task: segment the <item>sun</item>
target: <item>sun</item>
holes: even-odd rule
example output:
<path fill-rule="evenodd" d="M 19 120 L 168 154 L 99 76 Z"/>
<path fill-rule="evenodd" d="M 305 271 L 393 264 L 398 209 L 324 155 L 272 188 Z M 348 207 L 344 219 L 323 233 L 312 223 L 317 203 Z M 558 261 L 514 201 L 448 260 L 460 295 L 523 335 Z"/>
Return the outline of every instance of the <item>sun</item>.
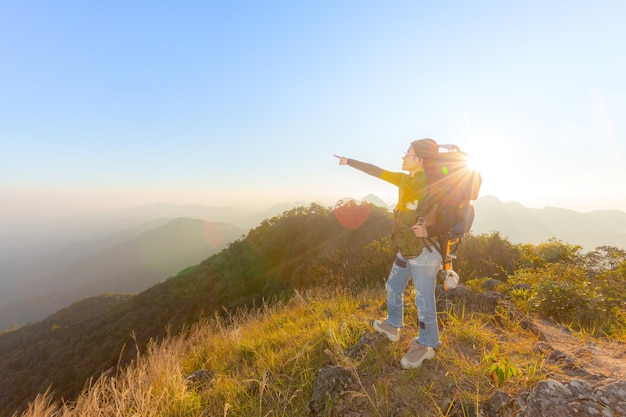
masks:
<path fill-rule="evenodd" d="M 486 145 L 484 146 L 472 146 L 467 153 L 467 163 L 469 168 L 480 173 L 482 179 L 482 183 L 479 196 L 493 195 L 503 199 L 509 199 L 513 197 L 518 193 L 523 193 L 523 187 L 515 186 L 515 182 L 520 180 L 519 175 L 512 175 L 520 171 L 515 168 L 519 162 L 510 155 L 506 158 L 501 149 L 492 145 Z"/>
<path fill-rule="evenodd" d="M 473 170 L 474 171 L 481 171 L 481 167 L 485 166 L 487 164 L 483 161 L 481 161 L 481 158 L 473 154 L 467 154 L 467 158 L 466 161 L 469 169 Z"/>

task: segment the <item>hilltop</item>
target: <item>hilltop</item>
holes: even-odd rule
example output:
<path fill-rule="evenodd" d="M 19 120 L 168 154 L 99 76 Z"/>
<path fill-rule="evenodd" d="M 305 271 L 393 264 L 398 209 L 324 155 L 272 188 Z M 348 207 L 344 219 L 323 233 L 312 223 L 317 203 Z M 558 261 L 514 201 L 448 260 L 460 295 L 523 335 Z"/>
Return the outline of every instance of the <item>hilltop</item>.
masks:
<path fill-rule="evenodd" d="M 554 240 L 537 245 L 516 245 L 495 233 L 466 238 L 456 267 L 465 285 L 454 292 L 439 292 L 439 307 L 444 344 L 435 359 L 418 371 L 401 371 L 398 365 L 415 325 L 415 314 L 407 297 L 409 324 L 400 344 L 388 344 L 370 331 L 370 320 L 384 314 L 384 281 L 394 256 L 386 240 L 390 218 L 387 210 L 349 203 L 337 213 L 316 205 L 294 209 L 267 220 L 220 252 L 139 294 L 102 296 L 76 303 L 43 321 L 0 335 L 0 401 L 4 415 L 23 408 L 52 384 L 52 394 L 39 399 L 30 415 L 46 415 L 47 401 L 67 400 L 66 415 L 78 415 L 80 407 L 104 407 L 84 414 L 115 414 L 172 415 L 265 415 L 270 411 L 284 415 L 298 415 L 323 403 L 334 404 L 334 395 L 327 397 L 318 376 L 328 375 L 344 387 L 338 404 L 361 409 L 365 415 L 408 415 L 428 407 L 428 415 L 451 415 L 476 403 L 486 408 L 496 394 L 513 410 L 523 410 L 519 399 L 532 398 L 545 381 L 565 386 L 572 381 L 587 381 L 591 390 L 602 390 L 623 379 L 619 365 L 626 325 L 623 309 L 626 280 L 626 253 L 606 247 L 584 255 L 579 247 Z M 604 361 L 582 366 L 577 362 L 601 355 Z M 197 381 L 190 386 L 184 378 L 194 374 Z M 562 347 L 573 341 L 581 341 L 568 351 Z M 555 331 L 568 326 L 567 338 Z M 112 413 L 107 407 L 127 407 Z"/>
<path fill-rule="evenodd" d="M 295 294 L 289 301 L 264 304 L 258 308 L 220 318 L 202 320 L 188 331 L 155 344 L 132 365 L 116 375 L 110 374 L 95 381 L 76 401 L 62 407 L 60 415 L 140 415 L 144 417 L 170 415 L 219 415 L 246 416 L 271 414 L 289 416 L 475 416 L 479 411 L 486 416 L 552 416 L 556 410 L 568 415 L 579 407 L 577 415 L 594 415 L 593 410 L 616 416 L 626 410 L 618 391 L 626 388 L 626 371 L 623 348 L 616 342 L 583 340 L 545 320 L 520 316 L 515 308 L 499 309 L 507 304 L 491 292 L 475 292 L 467 299 L 468 290 L 461 287 L 446 294 L 439 293 L 442 344 L 435 357 L 416 370 L 402 370 L 398 364 L 416 330 L 416 321 L 410 320 L 399 343 L 392 343 L 371 330 L 371 319 L 384 313 L 384 290 L 367 288 L 350 291 L 340 288 L 317 289 Z M 578 398 L 558 391 L 545 396 L 535 387 L 546 383 L 556 387 L 578 387 L 588 397 L 583 405 Z M 49 397 L 43 394 L 25 416 L 40 417 L 57 408 L 48 405 Z M 494 370 L 515 371 L 500 381 Z"/>

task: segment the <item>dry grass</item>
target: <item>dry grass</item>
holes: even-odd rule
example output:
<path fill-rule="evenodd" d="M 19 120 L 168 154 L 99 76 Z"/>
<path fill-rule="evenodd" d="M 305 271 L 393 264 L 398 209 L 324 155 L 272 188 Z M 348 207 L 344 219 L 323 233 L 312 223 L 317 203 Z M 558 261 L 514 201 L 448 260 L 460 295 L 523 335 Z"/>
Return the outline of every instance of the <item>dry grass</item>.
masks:
<path fill-rule="evenodd" d="M 296 295 L 288 302 L 262 306 L 254 311 L 236 313 L 226 318 L 215 318 L 199 323 L 183 335 L 170 337 L 161 343 L 152 345 L 137 361 L 116 375 L 106 375 L 91 383 L 75 402 L 59 404 L 51 404 L 49 393 L 41 394 L 22 416 L 26 417 L 123 416 L 299 416 L 308 414 L 307 407 L 318 370 L 329 364 L 338 364 L 350 370 L 359 387 L 352 395 L 353 404 L 359 404 L 364 416 L 416 415 L 449 416 L 456 405 L 482 402 L 498 389 L 514 394 L 528 390 L 549 373 L 559 372 L 546 366 L 541 355 L 532 349 L 538 340 L 515 324 L 476 313 L 441 313 L 442 345 L 434 359 L 426 362 L 420 369 L 408 371 L 400 370 L 399 363 L 416 331 L 414 306 L 407 306 L 406 317 L 410 319 L 399 343 L 391 343 L 381 337 L 375 338 L 358 360 L 345 355 L 346 348 L 355 344 L 362 335 L 370 332 L 370 320 L 384 316 L 383 288 L 375 291 L 362 289 L 357 295 L 339 291 L 320 290 Z M 516 365 L 520 372 L 499 388 L 489 377 L 486 355 L 494 351 Z M 199 369 L 211 370 L 214 378 L 202 385 L 190 386 L 185 383 L 186 376 Z"/>

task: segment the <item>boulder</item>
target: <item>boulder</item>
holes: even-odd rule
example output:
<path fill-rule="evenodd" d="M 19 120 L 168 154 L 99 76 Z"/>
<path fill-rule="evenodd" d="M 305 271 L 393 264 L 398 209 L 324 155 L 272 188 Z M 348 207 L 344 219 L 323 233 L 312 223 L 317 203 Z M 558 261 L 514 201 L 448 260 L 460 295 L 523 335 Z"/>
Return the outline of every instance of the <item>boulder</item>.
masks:
<path fill-rule="evenodd" d="M 516 417 L 537 417 L 562 415 L 566 416 L 589 417 L 626 417 L 626 381 L 614 381 L 601 386 L 594 386 L 588 382 L 581 380 L 573 380 L 563 383 L 549 379 L 540 381 L 524 400 L 519 402 L 521 407 Z"/>

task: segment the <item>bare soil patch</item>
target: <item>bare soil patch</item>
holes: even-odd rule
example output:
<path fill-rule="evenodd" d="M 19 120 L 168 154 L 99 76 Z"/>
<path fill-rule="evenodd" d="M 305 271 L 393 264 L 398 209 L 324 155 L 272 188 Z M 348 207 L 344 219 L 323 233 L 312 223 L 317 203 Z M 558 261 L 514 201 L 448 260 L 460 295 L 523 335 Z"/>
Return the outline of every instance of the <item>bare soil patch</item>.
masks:
<path fill-rule="evenodd" d="M 584 341 L 582 339 L 571 334 L 569 330 L 563 326 L 555 324 L 550 321 L 536 318 L 534 321 L 537 326 L 545 335 L 549 344 L 554 348 L 564 353 L 574 360 L 577 366 L 582 368 L 591 374 L 600 375 L 609 379 L 626 380 L 626 346 L 623 342 L 597 339 Z"/>

